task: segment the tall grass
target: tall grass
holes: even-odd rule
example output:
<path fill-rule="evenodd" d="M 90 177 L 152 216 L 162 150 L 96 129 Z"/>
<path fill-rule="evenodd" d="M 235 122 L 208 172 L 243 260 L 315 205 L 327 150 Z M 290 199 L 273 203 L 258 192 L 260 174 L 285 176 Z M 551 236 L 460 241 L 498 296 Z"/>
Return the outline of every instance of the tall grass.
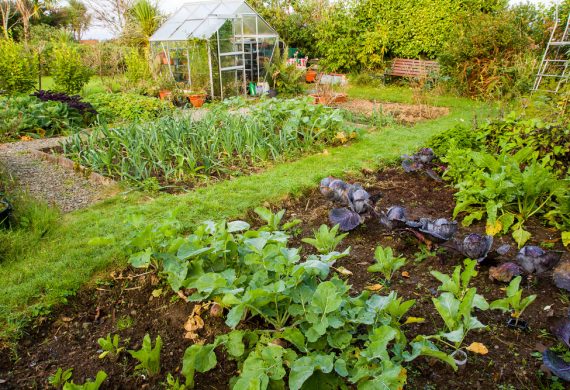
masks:
<path fill-rule="evenodd" d="M 346 131 L 342 113 L 337 110 L 311 104 L 305 99 L 274 100 L 264 101 L 245 110 L 236 110 L 227 104 L 214 106 L 199 120 L 181 116 L 167 117 L 148 123 L 135 123 L 113 128 L 102 126 L 87 134 L 77 135 L 62 146 L 67 156 L 100 173 L 123 180 L 140 181 L 153 177 L 158 178 L 163 184 L 190 180 L 205 175 L 222 175 L 232 172 L 247 170 L 257 164 L 270 160 L 278 160 L 293 156 L 316 148 L 320 145 L 333 143 L 339 132 Z"/>

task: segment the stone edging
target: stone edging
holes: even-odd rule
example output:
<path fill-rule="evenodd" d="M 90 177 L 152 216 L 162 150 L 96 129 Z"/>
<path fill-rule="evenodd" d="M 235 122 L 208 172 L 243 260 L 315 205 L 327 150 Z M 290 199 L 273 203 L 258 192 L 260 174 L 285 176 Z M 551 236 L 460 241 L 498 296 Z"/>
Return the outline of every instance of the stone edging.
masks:
<path fill-rule="evenodd" d="M 32 149 L 28 151 L 34 156 L 38 158 L 60 166 L 65 169 L 80 173 L 92 183 L 94 184 L 106 186 L 112 186 L 118 184 L 113 180 L 103 176 L 61 155 L 57 155 L 43 152 L 39 150 Z"/>

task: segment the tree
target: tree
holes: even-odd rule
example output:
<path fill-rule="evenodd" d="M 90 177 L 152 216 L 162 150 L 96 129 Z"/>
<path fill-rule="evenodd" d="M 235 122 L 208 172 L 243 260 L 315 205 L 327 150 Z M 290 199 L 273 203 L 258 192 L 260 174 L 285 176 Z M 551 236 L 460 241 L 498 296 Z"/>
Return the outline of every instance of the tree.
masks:
<path fill-rule="evenodd" d="M 17 19 L 15 18 L 16 8 L 14 2 L 10 0 L 0 0 L 0 13 L 2 28 L 2 32 L 5 38 L 9 38 L 9 31 L 14 24 L 16 23 Z"/>
<path fill-rule="evenodd" d="M 78 0 L 69 0 L 68 5 L 65 9 L 66 17 L 68 26 L 72 32 L 76 40 L 79 41 L 81 40 L 82 33 L 88 28 L 91 23 L 91 16 L 88 12 L 87 7 L 82 1 Z"/>
<path fill-rule="evenodd" d="M 149 43 L 149 39 L 152 35 L 160 26 L 164 17 L 160 12 L 156 3 L 153 3 L 149 0 L 139 0 L 128 10 L 126 27 L 123 33 L 123 37 L 143 47 L 148 47 Z"/>
<path fill-rule="evenodd" d="M 123 32 L 127 19 L 127 14 L 132 5 L 133 0 L 85 0 L 86 4 L 91 11 L 96 21 L 107 27 L 117 36 Z"/>
<path fill-rule="evenodd" d="M 37 15 L 39 8 L 39 2 L 36 0 L 16 0 L 16 8 L 20 14 L 23 27 L 24 35 L 24 40 L 27 42 L 29 38 L 30 20 L 33 16 Z"/>

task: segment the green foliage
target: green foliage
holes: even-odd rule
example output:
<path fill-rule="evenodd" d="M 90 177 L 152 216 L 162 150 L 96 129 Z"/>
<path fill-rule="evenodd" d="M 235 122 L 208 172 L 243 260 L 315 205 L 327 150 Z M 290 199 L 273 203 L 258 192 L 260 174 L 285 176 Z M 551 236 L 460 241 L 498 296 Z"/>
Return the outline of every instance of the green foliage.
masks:
<path fill-rule="evenodd" d="M 79 49 L 74 44 L 60 43 L 54 46 L 53 53 L 53 61 L 50 66 L 51 72 L 55 82 L 55 89 L 67 93 L 78 93 L 89 80 L 92 74 L 91 69 L 84 65 L 82 61 Z"/>
<path fill-rule="evenodd" d="M 302 241 L 314 247 L 319 253 L 323 254 L 333 252 L 336 248 L 349 233 L 338 234 L 339 228 L 338 224 L 329 230 L 327 225 L 324 224 L 319 227 L 318 231 L 314 231 L 314 238 L 306 238 L 302 239 Z"/>
<path fill-rule="evenodd" d="M 490 303 L 490 309 L 497 309 L 505 312 L 511 310 L 513 311 L 512 316 L 518 320 L 524 311 L 538 296 L 534 294 L 526 297 L 522 300 L 522 289 L 520 289 L 521 276 L 518 276 L 512 280 L 506 290 L 506 298 L 496 300 Z"/>
<path fill-rule="evenodd" d="M 406 377 L 401 365 L 421 355 L 434 356 L 455 366 L 451 359 L 426 340 L 408 343 L 401 328 L 402 318 L 414 304 L 414 300 L 402 301 L 394 291 L 387 296 L 372 295 L 367 291 L 356 297 L 349 296 L 349 285 L 335 276 L 329 279 L 330 267 L 336 260 L 349 254 L 334 252 L 318 255 L 310 255 L 301 263 L 300 249 L 287 247 L 289 238 L 283 231 L 253 230 L 244 221 L 222 222 L 216 223 L 208 221 L 200 225 L 187 237 L 173 238 L 156 252 L 149 247 L 151 260 L 159 263 L 160 275 L 164 276 L 175 292 L 184 287 L 195 292 L 188 297 L 189 301 L 215 300 L 227 308 L 226 324 L 235 330 L 246 317 L 257 317 L 262 325 L 255 330 L 236 330 L 217 337 L 213 343 L 205 345 L 193 344 L 185 351 L 181 373 L 186 377 L 185 385 L 192 389 L 195 372 L 207 372 L 217 366 L 216 348 L 223 347 L 232 358 L 237 359 L 239 376 L 231 380 L 232 389 L 249 389 L 253 382 L 260 389 L 284 385 L 289 366 L 288 387 L 299 390 L 306 382 L 322 375 L 332 381 L 344 380 L 363 388 L 373 388 L 381 383 L 389 383 L 390 388 L 403 384 Z M 144 244 L 138 250 L 145 251 Z"/>
<path fill-rule="evenodd" d="M 104 371 L 100 371 L 97 373 L 95 381 L 88 380 L 82 385 L 75 384 L 71 381 L 72 375 L 72 369 L 62 370 L 62 368 L 58 368 L 56 372 L 48 378 L 48 383 L 58 389 L 69 390 L 98 390 L 103 382 L 107 379 L 107 375 Z"/>
<path fill-rule="evenodd" d="M 480 97 L 488 99 L 492 98 L 511 97 L 519 93 L 528 91 L 533 80 L 533 58 L 524 54 L 530 43 L 529 38 L 522 34 L 512 12 L 505 11 L 497 14 L 466 14 L 461 20 L 455 21 L 457 27 L 450 30 L 451 34 L 446 33 L 446 40 L 442 42 L 443 48 L 439 58 L 443 73 L 452 78 L 452 83 L 459 92 L 469 96 Z"/>
<path fill-rule="evenodd" d="M 276 213 L 272 213 L 269 209 L 262 207 L 258 207 L 253 210 L 266 224 L 266 226 L 261 228 L 262 230 L 275 231 L 282 230 L 287 231 L 300 224 L 302 220 L 295 219 L 286 223 L 281 225 L 282 220 L 286 210 L 281 210 Z"/>
<path fill-rule="evenodd" d="M 524 148 L 531 148 L 532 152 L 532 158 L 537 160 L 542 166 L 550 168 L 560 177 L 564 177 L 570 173 L 570 125 L 563 122 L 559 123 L 549 123 L 537 118 L 525 119 L 513 112 L 505 117 L 494 120 L 479 127 L 480 136 L 484 141 L 489 151 L 497 153 L 502 152 L 515 153 Z"/>
<path fill-rule="evenodd" d="M 551 223 L 559 226 L 568 222 L 564 215 L 570 196 L 570 181 L 558 179 L 550 170 L 531 158 L 532 150 L 525 148 L 512 155 L 503 152 L 496 157 L 486 152 L 463 151 L 464 156 L 460 166 L 465 167 L 471 165 L 455 186 L 458 190 L 455 195 L 457 202 L 454 211 L 454 218 L 460 213 L 466 212 L 463 223 L 467 227 L 474 221 L 482 219 L 486 215 L 487 226 L 504 233 L 512 229 L 513 237 L 520 247 L 530 238 L 530 233 L 523 229 L 529 217 L 542 215 Z M 449 154 L 446 159 L 450 164 L 452 171 L 454 163 Z"/>
<path fill-rule="evenodd" d="M 143 339 L 142 345 L 140 350 L 128 350 L 129 354 L 134 358 L 140 362 L 134 369 L 140 370 L 145 370 L 149 376 L 157 376 L 160 372 L 160 354 L 162 346 L 162 340 L 160 336 L 157 336 L 155 340 L 155 346 L 152 348 L 152 342 L 150 337 L 147 333 Z"/>
<path fill-rule="evenodd" d="M 153 97 L 144 96 L 134 93 L 97 93 L 89 96 L 87 99 L 97 110 L 102 120 L 111 123 L 124 121 L 131 122 L 143 122 L 158 118 L 173 113 L 173 105 L 169 102 L 162 101 Z"/>
<path fill-rule="evenodd" d="M 70 380 L 72 376 L 72 373 L 73 369 L 71 368 L 65 370 L 65 372 L 62 368 L 58 368 L 56 372 L 48 377 L 48 383 L 58 389 L 62 388 L 64 384 Z"/>
<path fill-rule="evenodd" d="M 27 96 L 15 96 L 11 97 L 0 97 L 0 141 L 15 139 L 21 136 L 26 135 L 35 138 L 66 134 L 78 130 L 83 124 L 83 117 L 75 110 L 71 109 L 64 103 L 53 101 L 42 101 L 35 97 Z"/>
<path fill-rule="evenodd" d="M 478 150 L 481 148 L 482 141 L 479 140 L 480 136 L 476 130 L 469 126 L 463 125 L 457 125 L 452 128 L 444 131 L 432 137 L 428 141 L 427 146 L 433 149 L 436 156 L 441 157 L 447 155 L 451 148 Z"/>
<path fill-rule="evenodd" d="M 36 56 L 22 43 L 18 43 L 10 39 L 0 39 L 0 89 L 5 90 L 9 93 L 25 93 L 31 91 L 35 86 L 38 79 L 38 69 Z"/>
<path fill-rule="evenodd" d="M 276 48 L 272 61 L 264 64 L 266 73 L 268 77 L 268 81 L 271 88 L 276 90 L 285 96 L 294 96 L 300 94 L 303 90 L 301 83 L 302 79 L 304 76 L 304 72 L 298 69 L 293 65 L 289 65 L 287 62 L 287 57 L 285 53 L 281 54 L 279 48 Z"/>
<path fill-rule="evenodd" d="M 368 267 L 368 272 L 380 272 L 388 283 L 390 282 L 392 277 L 395 272 L 406 264 L 406 260 L 403 256 L 394 257 L 392 248 L 388 247 L 384 248 L 381 246 L 377 246 L 375 250 L 374 256 L 376 263 Z"/>
<path fill-rule="evenodd" d="M 104 126 L 95 129 L 87 136 L 76 136 L 63 146 L 67 156 L 98 172 L 124 180 L 141 181 L 153 176 L 159 178 L 161 183 L 174 183 L 202 179 L 207 175 L 238 174 L 270 160 L 279 160 L 317 149 L 320 145 L 333 143 L 337 134 L 341 131 L 349 132 L 340 111 L 309 103 L 309 99 L 289 100 L 270 99 L 261 102 L 251 108 L 248 113 L 235 113 L 225 105 L 214 106 L 200 119 L 194 120 L 184 116 L 164 117 L 154 122 L 130 124 L 110 129 Z M 105 113 L 106 109 L 93 99 L 91 101 L 98 111 Z"/>
<path fill-rule="evenodd" d="M 487 310 L 489 305 L 484 298 L 476 293 L 476 288 L 469 288 L 469 282 L 471 278 L 477 274 L 475 270 L 476 261 L 467 259 L 465 262 L 465 270 L 461 272 L 461 266 L 456 267 L 452 276 L 445 275 L 435 271 L 430 273 L 442 283 L 438 290 L 445 291 L 436 298 L 431 299 L 438 313 L 444 321 L 446 329 L 433 337 L 445 344 L 452 343 L 455 349 L 459 349 L 469 331 L 486 327 L 471 312 L 476 308 L 483 310 Z"/>
<path fill-rule="evenodd" d="M 98 390 L 107 377 L 107 374 L 103 371 L 98 371 L 96 376 L 95 381 L 88 380 L 83 384 L 81 385 L 73 383 L 73 381 L 67 382 L 63 385 L 63 390 Z"/>
<path fill-rule="evenodd" d="M 126 348 L 122 347 L 119 347 L 119 335 L 114 335 L 112 338 L 110 333 L 104 338 L 99 338 L 97 342 L 103 351 L 99 356 L 100 359 L 102 359 L 109 355 L 112 359 L 116 359 L 121 352 Z"/>
<path fill-rule="evenodd" d="M 126 67 L 125 76 L 131 83 L 138 83 L 143 80 L 147 80 L 152 79 L 152 76 L 149 64 L 149 60 L 137 49 L 130 49 L 125 56 L 125 63 Z"/>

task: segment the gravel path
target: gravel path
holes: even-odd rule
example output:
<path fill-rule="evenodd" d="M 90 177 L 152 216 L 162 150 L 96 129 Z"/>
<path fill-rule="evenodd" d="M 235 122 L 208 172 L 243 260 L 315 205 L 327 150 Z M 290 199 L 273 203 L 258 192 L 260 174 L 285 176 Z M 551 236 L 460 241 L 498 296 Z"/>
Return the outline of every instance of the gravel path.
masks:
<path fill-rule="evenodd" d="M 30 151 L 53 147 L 58 145 L 65 137 L 16 142 L 12 143 L 0 144 L 0 164 L 5 172 L 15 179 L 21 187 L 28 191 L 30 195 L 40 200 L 44 200 L 49 204 L 58 208 L 63 212 L 69 212 L 83 208 L 109 195 L 110 191 L 108 187 L 95 184 L 79 174 L 75 172 L 33 156 Z"/>

